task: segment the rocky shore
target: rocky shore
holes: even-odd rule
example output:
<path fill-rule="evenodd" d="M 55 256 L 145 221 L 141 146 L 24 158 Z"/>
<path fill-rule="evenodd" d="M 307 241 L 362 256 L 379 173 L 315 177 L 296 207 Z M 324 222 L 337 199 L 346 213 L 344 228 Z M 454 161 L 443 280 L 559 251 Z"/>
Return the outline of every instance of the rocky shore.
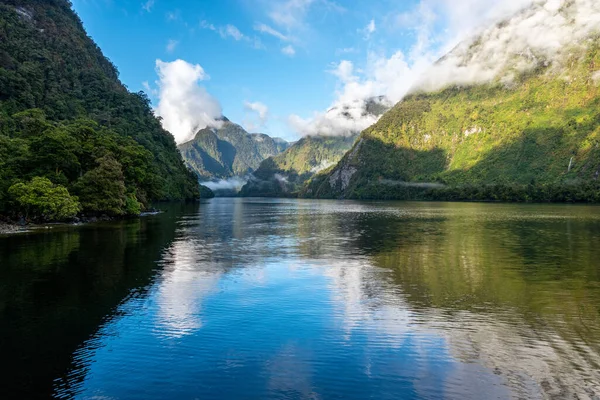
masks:
<path fill-rule="evenodd" d="M 97 217 L 95 216 L 89 217 L 85 216 L 77 217 L 68 222 L 48 222 L 44 223 L 26 222 L 18 223 L 9 219 L 3 219 L 0 215 L 0 235 L 4 235 L 21 233 L 41 228 L 47 228 L 58 226 L 73 225 L 77 225 L 100 222 L 113 221 L 128 218 L 136 218 L 136 216 L 118 217 L 112 217 L 105 215 Z M 141 213 L 137 216 L 138 218 L 152 216 L 162 213 L 163 211 L 152 208 L 147 211 Z"/>
<path fill-rule="evenodd" d="M 26 227 L 11 223 L 0 221 L 0 235 L 17 233 L 26 231 Z"/>

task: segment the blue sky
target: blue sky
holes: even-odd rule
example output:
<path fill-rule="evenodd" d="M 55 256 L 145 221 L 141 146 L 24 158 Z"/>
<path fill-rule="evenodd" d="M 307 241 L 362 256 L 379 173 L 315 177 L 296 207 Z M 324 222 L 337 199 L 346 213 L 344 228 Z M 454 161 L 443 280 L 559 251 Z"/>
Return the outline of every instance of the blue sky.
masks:
<path fill-rule="evenodd" d="M 179 142 L 193 124 L 203 124 L 193 115 L 206 113 L 211 119 L 215 109 L 199 103 L 217 101 L 224 115 L 249 129 L 292 140 L 310 131 L 311 125 L 330 105 L 384 93 L 394 101 L 398 101 L 415 74 L 434 59 L 457 38 L 479 23 L 499 1 L 467 0 L 460 6 L 449 0 L 337 0 L 179 0 L 73 0 L 74 8 L 81 18 L 88 33 L 119 69 L 122 81 L 133 91 L 145 90 L 167 120 L 179 119 L 170 126 Z M 183 74 L 200 65 L 191 79 L 166 77 L 172 84 L 168 88 L 157 72 L 157 60 L 167 63 L 182 59 L 186 64 L 164 70 L 164 74 Z M 509 0 L 508 3 L 521 4 L 529 0 Z M 196 99 L 194 104 L 185 105 L 186 99 Z"/>

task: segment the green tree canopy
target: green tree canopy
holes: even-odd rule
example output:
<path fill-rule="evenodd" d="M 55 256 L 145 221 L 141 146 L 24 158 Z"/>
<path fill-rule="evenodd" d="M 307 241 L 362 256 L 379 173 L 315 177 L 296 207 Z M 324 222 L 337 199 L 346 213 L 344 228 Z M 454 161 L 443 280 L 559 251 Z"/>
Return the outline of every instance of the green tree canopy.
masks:
<path fill-rule="evenodd" d="M 11 186 L 8 191 L 10 197 L 14 202 L 19 211 L 27 218 L 47 220 L 66 220 L 75 217 L 80 210 L 80 206 L 77 197 L 71 196 L 66 188 L 60 185 L 53 184 L 48 178 L 36 177 L 30 181 L 25 183 L 21 182 Z"/>

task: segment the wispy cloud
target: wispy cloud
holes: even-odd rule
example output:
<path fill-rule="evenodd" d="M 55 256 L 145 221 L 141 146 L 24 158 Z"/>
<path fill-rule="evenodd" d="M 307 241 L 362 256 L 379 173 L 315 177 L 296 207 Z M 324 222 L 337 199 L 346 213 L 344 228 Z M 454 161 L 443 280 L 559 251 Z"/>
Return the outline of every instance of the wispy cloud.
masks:
<path fill-rule="evenodd" d="M 290 41 L 291 39 L 289 36 L 285 35 L 277 30 L 263 23 L 258 23 L 254 25 L 254 30 L 258 31 L 258 32 L 267 34 L 275 37 L 283 41 Z"/>
<path fill-rule="evenodd" d="M 158 96 L 158 90 L 155 89 L 151 87 L 148 81 L 145 81 L 141 83 L 146 93 L 152 96 Z"/>
<path fill-rule="evenodd" d="M 286 1 L 274 2 L 271 10 L 268 14 L 269 18 L 276 24 L 288 30 L 298 28 L 303 26 L 305 18 L 309 8 L 317 0 L 288 0 Z"/>
<path fill-rule="evenodd" d="M 260 127 L 264 127 L 269 119 L 269 108 L 264 103 L 258 102 L 254 102 L 244 101 L 244 110 L 254 115 L 259 118 L 257 122 L 249 117 L 244 120 L 244 124 L 248 130 L 252 131 Z"/>
<path fill-rule="evenodd" d="M 357 52 L 357 49 L 353 47 L 347 47 L 349 48 L 344 48 L 336 49 L 336 55 L 347 54 L 353 53 Z"/>
<path fill-rule="evenodd" d="M 147 12 L 151 12 L 151 10 L 154 6 L 155 4 L 155 0 L 148 0 L 148 1 L 142 4 L 142 9 L 146 11 Z"/>
<path fill-rule="evenodd" d="M 290 57 L 292 57 L 297 53 L 292 45 L 289 45 L 282 48 L 281 51 L 284 55 L 286 55 Z"/>
<path fill-rule="evenodd" d="M 332 11 L 338 13 L 347 11 L 346 9 L 335 2 L 331 0 L 285 0 L 281 1 L 272 1 L 270 9 L 267 14 L 269 18 L 273 23 L 289 32 L 296 30 L 302 30 L 306 28 L 309 11 L 313 7 L 320 7 L 325 11 Z"/>
<path fill-rule="evenodd" d="M 224 38 L 231 37 L 235 40 L 238 41 L 242 40 L 246 38 L 246 36 L 241 33 L 239 29 L 236 26 L 229 24 L 219 29 L 219 34 Z"/>
<path fill-rule="evenodd" d="M 171 39 L 170 39 L 167 44 L 166 47 L 166 51 L 169 53 L 171 53 L 175 50 L 179 43 L 177 40 Z"/>
<path fill-rule="evenodd" d="M 231 38 L 237 41 L 243 41 L 249 43 L 253 48 L 258 49 L 264 49 L 265 47 L 259 38 L 255 36 L 251 37 L 246 35 L 240 31 L 237 27 L 231 24 L 228 24 L 224 26 L 217 26 L 203 19 L 200 23 L 200 28 L 208 30 L 218 33 L 223 39 Z"/>
<path fill-rule="evenodd" d="M 167 21 L 176 21 L 178 20 L 180 15 L 180 11 L 178 10 L 173 10 L 175 11 L 170 11 L 165 14 Z"/>
<path fill-rule="evenodd" d="M 200 22 L 200 26 L 202 29 L 206 29 L 214 31 L 217 31 L 217 28 L 211 23 L 205 20 L 201 20 Z"/>
<path fill-rule="evenodd" d="M 364 28 L 359 30 L 359 32 L 363 34 L 365 40 L 369 40 L 374 32 L 376 31 L 376 26 L 375 21 L 373 18 Z"/>

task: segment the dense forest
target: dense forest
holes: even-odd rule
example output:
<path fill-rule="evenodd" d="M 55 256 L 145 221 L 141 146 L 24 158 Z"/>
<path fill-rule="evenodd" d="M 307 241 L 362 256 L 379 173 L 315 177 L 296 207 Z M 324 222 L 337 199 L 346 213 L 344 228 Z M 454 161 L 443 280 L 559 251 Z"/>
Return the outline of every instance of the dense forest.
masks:
<path fill-rule="evenodd" d="M 600 202 L 600 36 L 594 32 L 583 42 L 569 45 L 551 60 L 539 55 L 529 57 L 536 63 L 533 69 L 519 70 L 519 61 L 528 54 L 516 54 L 509 64 L 513 79 L 507 80 L 500 76 L 491 82 L 473 85 L 451 85 L 438 91 L 415 91 L 389 111 L 374 125 L 364 131 L 352 150 L 348 152 L 336 167 L 313 179 L 302 195 L 325 198 L 507 201 L 538 202 Z M 464 65 L 475 59 L 485 42 L 476 39 L 466 52 Z M 503 24 L 498 24 L 498 32 L 510 37 L 511 31 Z M 566 7 L 560 11 L 568 15 L 571 10 Z"/>
<path fill-rule="evenodd" d="M 43 220 L 64 220 L 79 214 L 116 216 L 139 213 L 154 201 L 193 199 L 201 196 L 196 176 L 185 167 L 171 134 L 164 130 L 152 111 L 149 99 L 144 93 L 130 93 L 119 80 L 118 71 L 86 33 L 80 20 L 67 0 L 1 0 L 0 5 L 0 214 Z"/>

